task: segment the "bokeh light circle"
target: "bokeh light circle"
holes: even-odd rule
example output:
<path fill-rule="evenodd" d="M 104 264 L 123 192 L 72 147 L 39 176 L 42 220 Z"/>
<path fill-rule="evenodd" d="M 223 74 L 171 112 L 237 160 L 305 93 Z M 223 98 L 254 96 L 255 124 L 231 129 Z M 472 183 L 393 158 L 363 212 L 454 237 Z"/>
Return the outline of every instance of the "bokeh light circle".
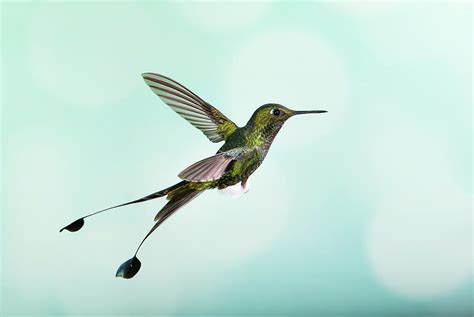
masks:
<path fill-rule="evenodd" d="M 260 19 L 270 4 L 266 2 L 215 2 L 195 2 L 175 3 L 174 5 L 178 11 L 180 13 L 191 22 L 205 30 L 211 32 L 227 32 L 251 26 Z"/>
<path fill-rule="evenodd" d="M 156 42 L 149 39 L 159 37 L 153 28 L 149 18 L 144 11 L 129 3 L 108 4 L 104 3 L 56 3 L 48 6 L 39 5 L 33 14 L 29 33 L 29 60 L 32 72 L 38 86 L 67 104 L 92 107 L 117 102 L 132 92 L 141 82 L 140 74 L 144 71 L 143 64 L 157 57 Z"/>
<path fill-rule="evenodd" d="M 379 281 L 389 289 L 403 296 L 415 299 L 428 299 L 446 294 L 469 281 L 472 271 L 472 210 L 472 198 L 459 189 L 453 177 L 453 164 L 446 148 L 439 139 L 434 139 L 424 134 L 423 130 L 412 127 L 389 129 L 380 127 L 378 136 L 373 138 L 369 147 L 367 158 L 371 168 L 370 174 L 379 187 L 373 192 L 373 201 L 376 212 L 368 227 L 367 248 L 370 262 Z"/>
<path fill-rule="evenodd" d="M 467 195 L 457 192 L 444 192 L 442 201 L 417 197 L 400 197 L 400 201 L 386 201 L 379 209 L 370 226 L 368 247 L 371 261 L 376 274 L 380 281 L 390 289 L 401 295 L 416 299 L 427 299 L 448 293 L 467 282 L 471 274 L 471 235 L 470 210 L 472 202 Z"/>
<path fill-rule="evenodd" d="M 298 30 L 284 29 L 259 34 L 247 42 L 237 51 L 230 66 L 226 89 L 228 97 L 227 103 L 234 108 L 234 113 L 240 114 L 240 120 L 246 122 L 254 110 L 262 104 L 273 102 L 279 103 L 296 110 L 322 109 L 329 110 L 328 114 L 303 116 L 290 119 L 288 125 L 298 125 L 287 129 L 284 133 L 285 137 L 292 140 L 292 144 L 310 144 L 318 137 L 327 133 L 332 130 L 343 115 L 347 92 L 347 79 L 342 62 L 335 51 L 323 38 L 316 34 Z"/>

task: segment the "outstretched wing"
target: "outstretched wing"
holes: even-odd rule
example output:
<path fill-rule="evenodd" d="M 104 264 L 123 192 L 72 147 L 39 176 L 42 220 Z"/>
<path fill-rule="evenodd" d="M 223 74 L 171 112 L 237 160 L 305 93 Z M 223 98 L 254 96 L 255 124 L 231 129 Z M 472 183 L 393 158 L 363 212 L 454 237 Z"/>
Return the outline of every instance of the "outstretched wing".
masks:
<path fill-rule="evenodd" d="M 238 148 L 225 152 L 220 152 L 215 155 L 202 160 L 195 163 L 190 166 L 184 170 L 178 175 L 181 179 L 189 181 L 198 182 L 202 182 L 215 180 L 220 178 L 225 172 L 228 165 L 234 160 L 242 153 L 242 149 Z"/>
<path fill-rule="evenodd" d="M 173 80 L 162 75 L 151 73 L 144 73 L 142 76 L 147 84 L 152 90 L 159 97 L 178 114 L 204 133 L 211 142 L 219 142 L 227 139 L 237 128 L 236 124 L 230 120 L 218 110 L 203 100 L 184 86 Z"/>

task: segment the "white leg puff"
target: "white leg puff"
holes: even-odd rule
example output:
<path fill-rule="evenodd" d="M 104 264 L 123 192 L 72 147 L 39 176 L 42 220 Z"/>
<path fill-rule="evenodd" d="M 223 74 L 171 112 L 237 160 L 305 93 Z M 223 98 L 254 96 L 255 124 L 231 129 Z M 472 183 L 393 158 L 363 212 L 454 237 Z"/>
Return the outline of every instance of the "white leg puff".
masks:
<path fill-rule="evenodd" d="M 249 188 L 249 185 L 248 180 L 245 184 L 245 186 L 242 186 L 242 183 L 240 182 L 234 185 L 226 187 L 227 188 L 222 189 L 223 192 L 232 196 L 233 197 L 238 197 L 248 192 Z"/>

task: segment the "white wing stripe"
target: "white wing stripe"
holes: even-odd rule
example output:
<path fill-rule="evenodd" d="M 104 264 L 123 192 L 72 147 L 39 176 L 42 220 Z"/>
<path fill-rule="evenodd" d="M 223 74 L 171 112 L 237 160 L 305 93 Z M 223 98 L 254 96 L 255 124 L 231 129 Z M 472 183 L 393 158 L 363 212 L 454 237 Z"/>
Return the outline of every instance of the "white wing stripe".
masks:
<path fill-rule="evenodd" d="M 204 129 L 216 129 L 218 128 L 213 125 L 202 123 L 190 121 L 190 123 L 196 127 L 198 127 Z"/>
<path fill-rule="evenodd" d="M 206 122 L 210 122 L 214 123 L 207 117 L 205 117 L 199 114 L 199 113 L 188 111 L 184 109 L 181 107 L 176 107 L 173 105 L 169 105 L 173 110 L 181 115 L 191 117 L 197 120 L 205 120 Z"/>
<path fill-rule="evenodd" d="M 175 91 L 169 90 L 165 88 L 156 86 L 151 83 L 149 83 L 145 81 L 153 91 L 157 95 L 165 93 L 166 94 L 186 100 L 193 104 L 193 107 L 197 109 L 201 109 L 200 105 L 198 104 L 196 100 L 192 99 L 185 95 L 180 94 Z"/>
<path fill-rule="evenodd" d="M 181 84 L 172 79 L 162 75 L 157 76 L 156 74 L 147 74 L 152 78 L 160 78 L 162 79 L 169 84 L 175 86 L 179 87 L 183 89 L 187 92 L 191 94 L 199 103 L 205 103 L 205 101 L 203 100 L 198 96 L 190 90 Z"/>
<path fill-rule="evenodd" d="M 191 107 L 181 104 L 176 104 L 168 102 L 167 103 L 168 105 L 174 107 L 179 108 L 186 111 L 191 112 L 203 116 L 205 116 L 208 120 L 209 118 L 205 112 L 204 110 L 195 108 L 196 107 Z"/>
<path fill-rule="evenodd" d="M 190 93 L 187 89 L 183 89 L 178 86 L 177 86 L 172 82 L 167 82 L 160 79 L 154 78 L 156 77 L 144 76 L 145 79 L 153 82 L 167 87 L 175 90 L 181 93 L 182 94 L 187 96 L 197 102 L 197 104 L 202 103 L 204 103 L 201 99 L 192 93 Z"/>
<path fill-rule="evenodd" d="M 175 105 L 172 105 L 168 104 L 174 111 L 183 116 L 193 117 L 193 118 L 202 120 L 206 120 L 206 122 L 213 122 L 207 117 L 205 117 L 195 112 L 193 112 L 186 110 L 181 107 L 175 107 Z"/>
<path fill-rule="evenodd" d="M 213 122 L 203 120 L 199 120 L 191 118 L 190 118 L 188 119 L 187 119 L 190 123 L 200 125 L 208 125 L 210 127 L 216 128 L 215 124 L 211 123 Z"/>
<path fill-rule="evenodd" d="M 215 133 L 216 132 L 215 129 L 200 129 L 205 133 Z"/>
<path fill-rule="evenodd" d="M 202 97 L 200 97 L 187 88 L 182 85 L 176 81 L 172 79 L 165 76 L 161 75 L 163 78 L 172 84 L 177 85 L 179 87 L 180 87 L 188 92 L 196 98 L 196 100 L 200 100 L 198 101 L 204 103 L 206 102 L 200 98 Z"/>
<path fill-rule="evenodd" d="M 154 89 L 159 91 L 154 93 L 159 96 L 161 98 L 168 104 L 168 102 L 177 102 L 179 103 L 195 109 L 197 110 L 196 105 L 192 103 L 185 101 L 185 99 L 181 98 L 177 98 L 165 95 L 165 94 L 160 93 L 161 91 L 157 89 Z M 177 95 L 172 95 L 175 96 Z M 200 107 L 199 110 L 201 109 Z"/>
<path fill-rule="evenodd" d="M 216 129 L 216 127 L 211 125 L 201 124 L 192 122 L 192 125 L 199 128 L 206 129 Z"/>

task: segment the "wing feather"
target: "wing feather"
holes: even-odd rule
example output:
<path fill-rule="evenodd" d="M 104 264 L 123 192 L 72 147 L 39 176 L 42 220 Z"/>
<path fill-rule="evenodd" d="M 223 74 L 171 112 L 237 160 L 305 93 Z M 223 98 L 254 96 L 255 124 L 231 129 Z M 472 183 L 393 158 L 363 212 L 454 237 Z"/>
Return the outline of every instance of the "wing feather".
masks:
<path fill-rule="evenodd" d="M 206 158 L 193 164 L 184 170 L 178 175 L 181 179 L 189 181 L 200 182 L 210 181 L 218 179 L 224 174 L 228 165 L 239 156 L 242 151 L 241 149 L 234 149 L 227 152 L 222 152 L 215 155 L 211 157 Z"/>
<path fill-rule="evenodd" d="M 169 78 L 162 75 L 151 73 L 144 73 L 142 76 L 147 84 L 155 94 L 173 110 L 190 123 L 201 131 L 213 142 L 219 142 L 225 140 L 237 129 L 236 125 L 218 110 L 185 87 L 177 82 Z"/>

